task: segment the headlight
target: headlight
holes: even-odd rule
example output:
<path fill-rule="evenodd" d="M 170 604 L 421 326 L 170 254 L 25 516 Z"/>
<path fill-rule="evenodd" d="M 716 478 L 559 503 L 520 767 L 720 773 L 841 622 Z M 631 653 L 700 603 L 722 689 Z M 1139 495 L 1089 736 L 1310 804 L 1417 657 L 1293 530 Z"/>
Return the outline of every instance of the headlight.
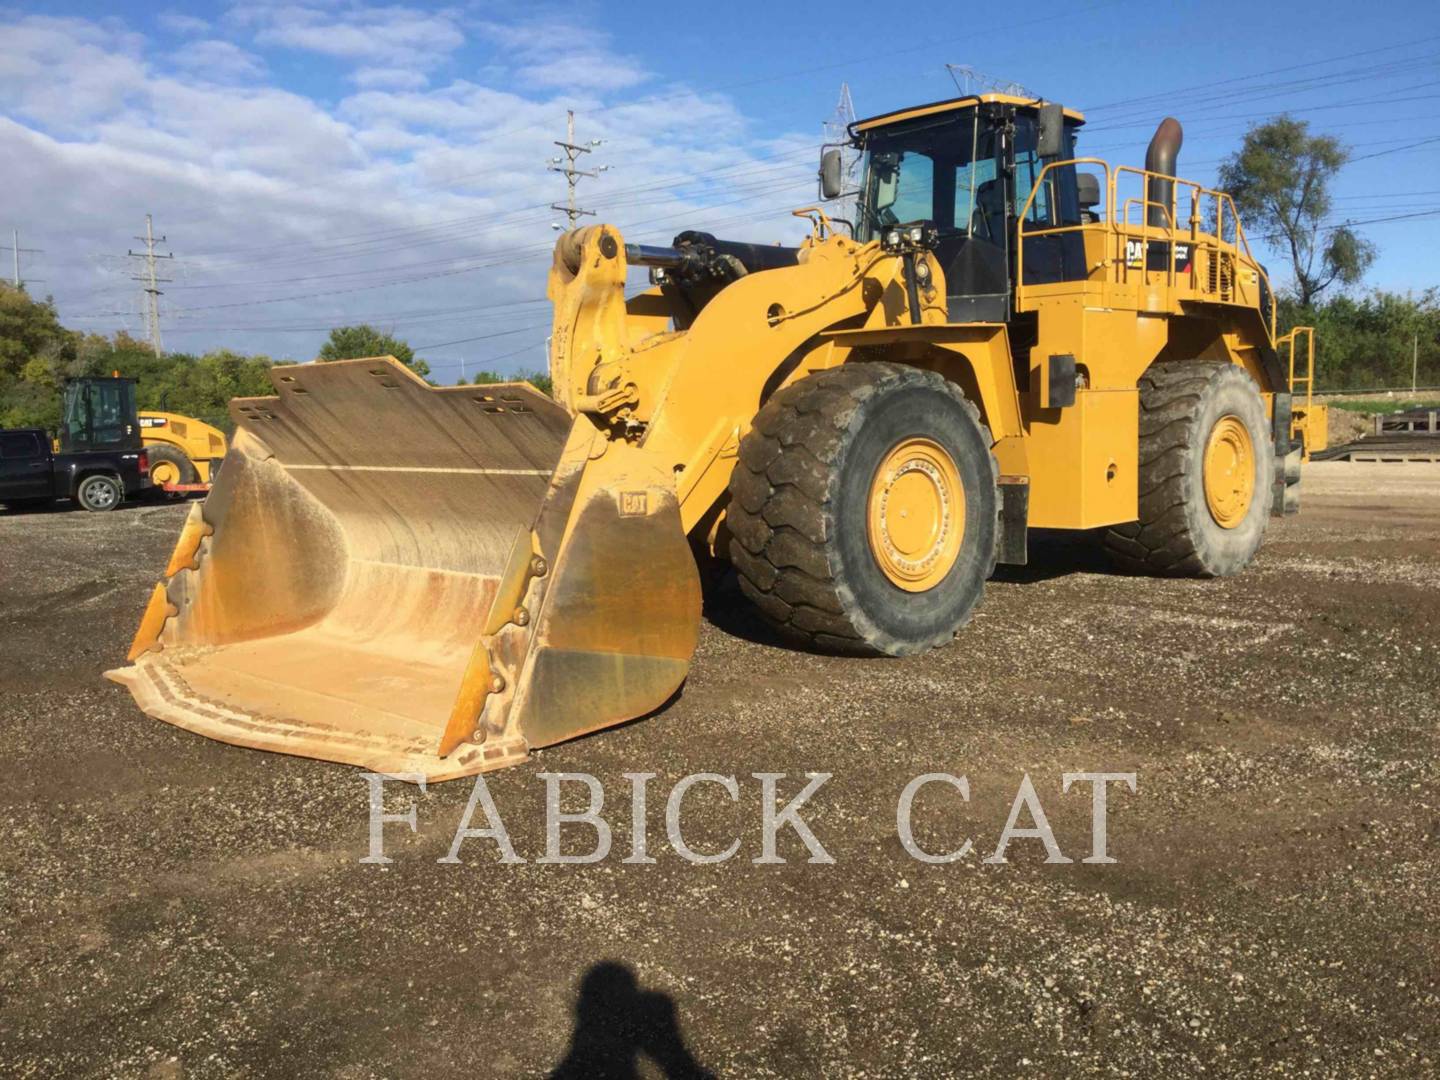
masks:
<path fill-rule="evenodd" d="M 898 247 L 901 242 L 901 234 L 899 230 L 893 230 L 886 234 L 884 242 L 886 246 L 893 248 Z"/>
<path fill-rule="evenodd" d="M 918 244 L 923 240 L 924 231 L 922 226 L 917 225 L 911 227 L 908 231 L 908 237 L 911 242 Z"/>

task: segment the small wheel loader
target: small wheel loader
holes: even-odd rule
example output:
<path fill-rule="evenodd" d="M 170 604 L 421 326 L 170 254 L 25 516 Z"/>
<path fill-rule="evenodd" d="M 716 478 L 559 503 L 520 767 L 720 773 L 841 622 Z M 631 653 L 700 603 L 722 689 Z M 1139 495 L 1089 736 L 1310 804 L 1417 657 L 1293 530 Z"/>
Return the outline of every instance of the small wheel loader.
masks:
<path fill-rule="evenodd" d="M 111 673 L 150 715 L 230 743 L 444 780 L 519 762 L 532 750 L 657 710 L 683 684 L 697 639 L 702 601 L 697 560 L 732 563 L 745 596 L 787 637 L 805 646 L 860 655 L 905 656 L 948 643 L 973 614 L 996 562 L 1024 563 L 1028 528 L 1096 530 L 1122 567 L 1157 575 L 1233 575 L 1255 556 L 1269 516 L 1297 508 L 1300 454 L 1292 444 L 1291 390 L 1276 350 L 1274 297 L 1227 195 L 1174 176 L 1182 132 L 1173 118 L 1159 126 L 1143 169 L 1075 156 L 1082 115 L 1055 104 L 985 93 L 857 121 L 849 135 L 865 161 L 853 222 L 809 208 L 810 235 L 798 248 L 764 247 L 682 232 L 668 248 L 630 244 L 609 224 L 561 235 L 550 272 L 554 401 L 524 383 L 435 389 L 389 358 L 276 367 L 274 396 L 232 402 L 237 434 L 209 501 L 194 507 L 136 633 L 128 667 Z M 821 154 L 821 195 L 840 196 L 838 148 Z M 651 286 L 626 299 L 627 275 L 648 266 Z"/>

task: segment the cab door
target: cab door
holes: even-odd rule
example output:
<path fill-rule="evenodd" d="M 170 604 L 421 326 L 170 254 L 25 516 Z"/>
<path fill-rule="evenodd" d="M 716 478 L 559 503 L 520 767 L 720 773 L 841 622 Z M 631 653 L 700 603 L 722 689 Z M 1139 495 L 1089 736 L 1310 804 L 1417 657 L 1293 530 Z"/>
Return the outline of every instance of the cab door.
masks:
<path fill-rule="evenodd" d="M 136 405 L 135 384 L 132 379 L 108 378 L 104 379 L 80 379 L 67 384 L 61 439 L 61 449 L 68 452 L 140 450 L 142 442 Z"/>
<path fill-rule="evenodd" d="M 39 434 L 27 431 L 0 432 L 0 501 L 50 498 L 54 492 L 51 460 Z"/>

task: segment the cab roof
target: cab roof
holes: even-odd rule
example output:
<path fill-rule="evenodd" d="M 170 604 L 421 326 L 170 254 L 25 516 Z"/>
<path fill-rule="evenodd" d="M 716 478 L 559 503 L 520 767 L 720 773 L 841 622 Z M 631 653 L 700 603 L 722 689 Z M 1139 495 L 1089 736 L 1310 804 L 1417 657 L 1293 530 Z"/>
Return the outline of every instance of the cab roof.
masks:
<path fill-rule="evenodd" d="M 998 103 L 1033 109 L 1045 103 L 1044 99 L 1036 99 L 1001 93 L 987 93 L 956 98 L 919 106 L 911 106 L 858 121 L 851 125 L 851 131 L 856 133 L 888 126 L 905 120 L 952 111 L 982 103 Z M 1067 108 L 1063 110 L 1066 118 L 1080 124 L 1085 122 L 1083 113 Z"/>

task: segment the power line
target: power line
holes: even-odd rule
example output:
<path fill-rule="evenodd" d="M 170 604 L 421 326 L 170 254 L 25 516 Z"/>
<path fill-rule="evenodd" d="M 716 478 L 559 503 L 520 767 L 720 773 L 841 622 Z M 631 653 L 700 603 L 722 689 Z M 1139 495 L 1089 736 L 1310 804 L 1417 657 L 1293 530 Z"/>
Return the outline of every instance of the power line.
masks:
<path fill-rule="evenodd" d="M 541 255 L 553 249 L 553 244 L 547 243 L 522 248 L 500 249 L 487 253 L 480 262 L 464 266 L 406 277 L 336 289 L 261 299 L 171 309 L 177 312 L 228 309 L 263 305 L 385 288 L 474 272 L 510 262 L 520 262 L 524 257 Z M 786 181 L 762 191 L 756 191 L 733 200 L 712 204 L 701 211 L 702 220 L 704 211 L 753 200 L 794 186 L 797 181 Z M 671 215 L 640 221 L 620 226 L 627 231 L 653 222 L 671 220 Z M 788 203 L 783 206 L 766 208 L 758 213 L 778 212 L 793 205 Z M 124 312 L 104 312 L 97 315 L 116 315 Z M 372 273 L 385 271 L 367 271 Z"/>
<path fill-rule="evenodd" d="M 414 346 L 415 351 L 438 348 L 492 339 L 531 330 L 542 329 L 549 324 L 535 324 L 532 325 L 495 333 L 425 345 Z"/>
<path fill-rule="evenodd" d="M 1440 40 L 1440 34 L 1424 38 L 1410 40 L 1359 52 L 1349 52 L 1319 59 L 1314 59 L 1288 66 L 1264 70 L 1246 75 L 1179 88 L 1084 108 L 1084 113 L 1100 112 L 1108 109 L 1166 100 L 1176 94 L 1198 91 L 1213 92 L 1215 87 L 1234 84 L 1268 76 L 1304 69 L 1316 70 L 1329 63 L 1403 49 Z M 1327 78 L 1335 73 L 1328 72 L 1320 78 Z"/>
<path fill-rule="evenodd" d="M 283 259 L 287 265 L 326 261 L 447 242 L 469 235 L 483 235 L 499 224 L 518 224 L 528 220 L 543 221 L 552 203 L 537 203 L 498 213 L 471 214 L 418 226 L 403 226 L 333 237 L 323 243 L 288 245 L 285 254 L 275 255 L 273 245 L 226 249 L 202 254 L 197 257 L 209 259 L 219 256 L 222 263 L 256 263 Z M 651 202 L 648 198 L 616 198 L 699 186 L 706 180 L 719 180 L 736 173 L 768 173 L 790 168 L 802 158 L 812 158 L 814 149 L 808 147 L 754 158 L 741 163 L 683 174 L 675 174 L 644 185 L 615 189 L 596 203 L 599 209 Z M 331 251 L 335 253 L 298 260 L 288 253 L 296 246 L 313 251 Z M 408 236 L 405 242 L 393 247 L 374 247 L 374 245 Z M 271 258 L 252 259 L 243 257 L 248 252 L 258 252 Z M 341 250 L 371 247 L 369 251 Z M 441 234 L 422 239 L 414 238 L 436 233 Z"/>

